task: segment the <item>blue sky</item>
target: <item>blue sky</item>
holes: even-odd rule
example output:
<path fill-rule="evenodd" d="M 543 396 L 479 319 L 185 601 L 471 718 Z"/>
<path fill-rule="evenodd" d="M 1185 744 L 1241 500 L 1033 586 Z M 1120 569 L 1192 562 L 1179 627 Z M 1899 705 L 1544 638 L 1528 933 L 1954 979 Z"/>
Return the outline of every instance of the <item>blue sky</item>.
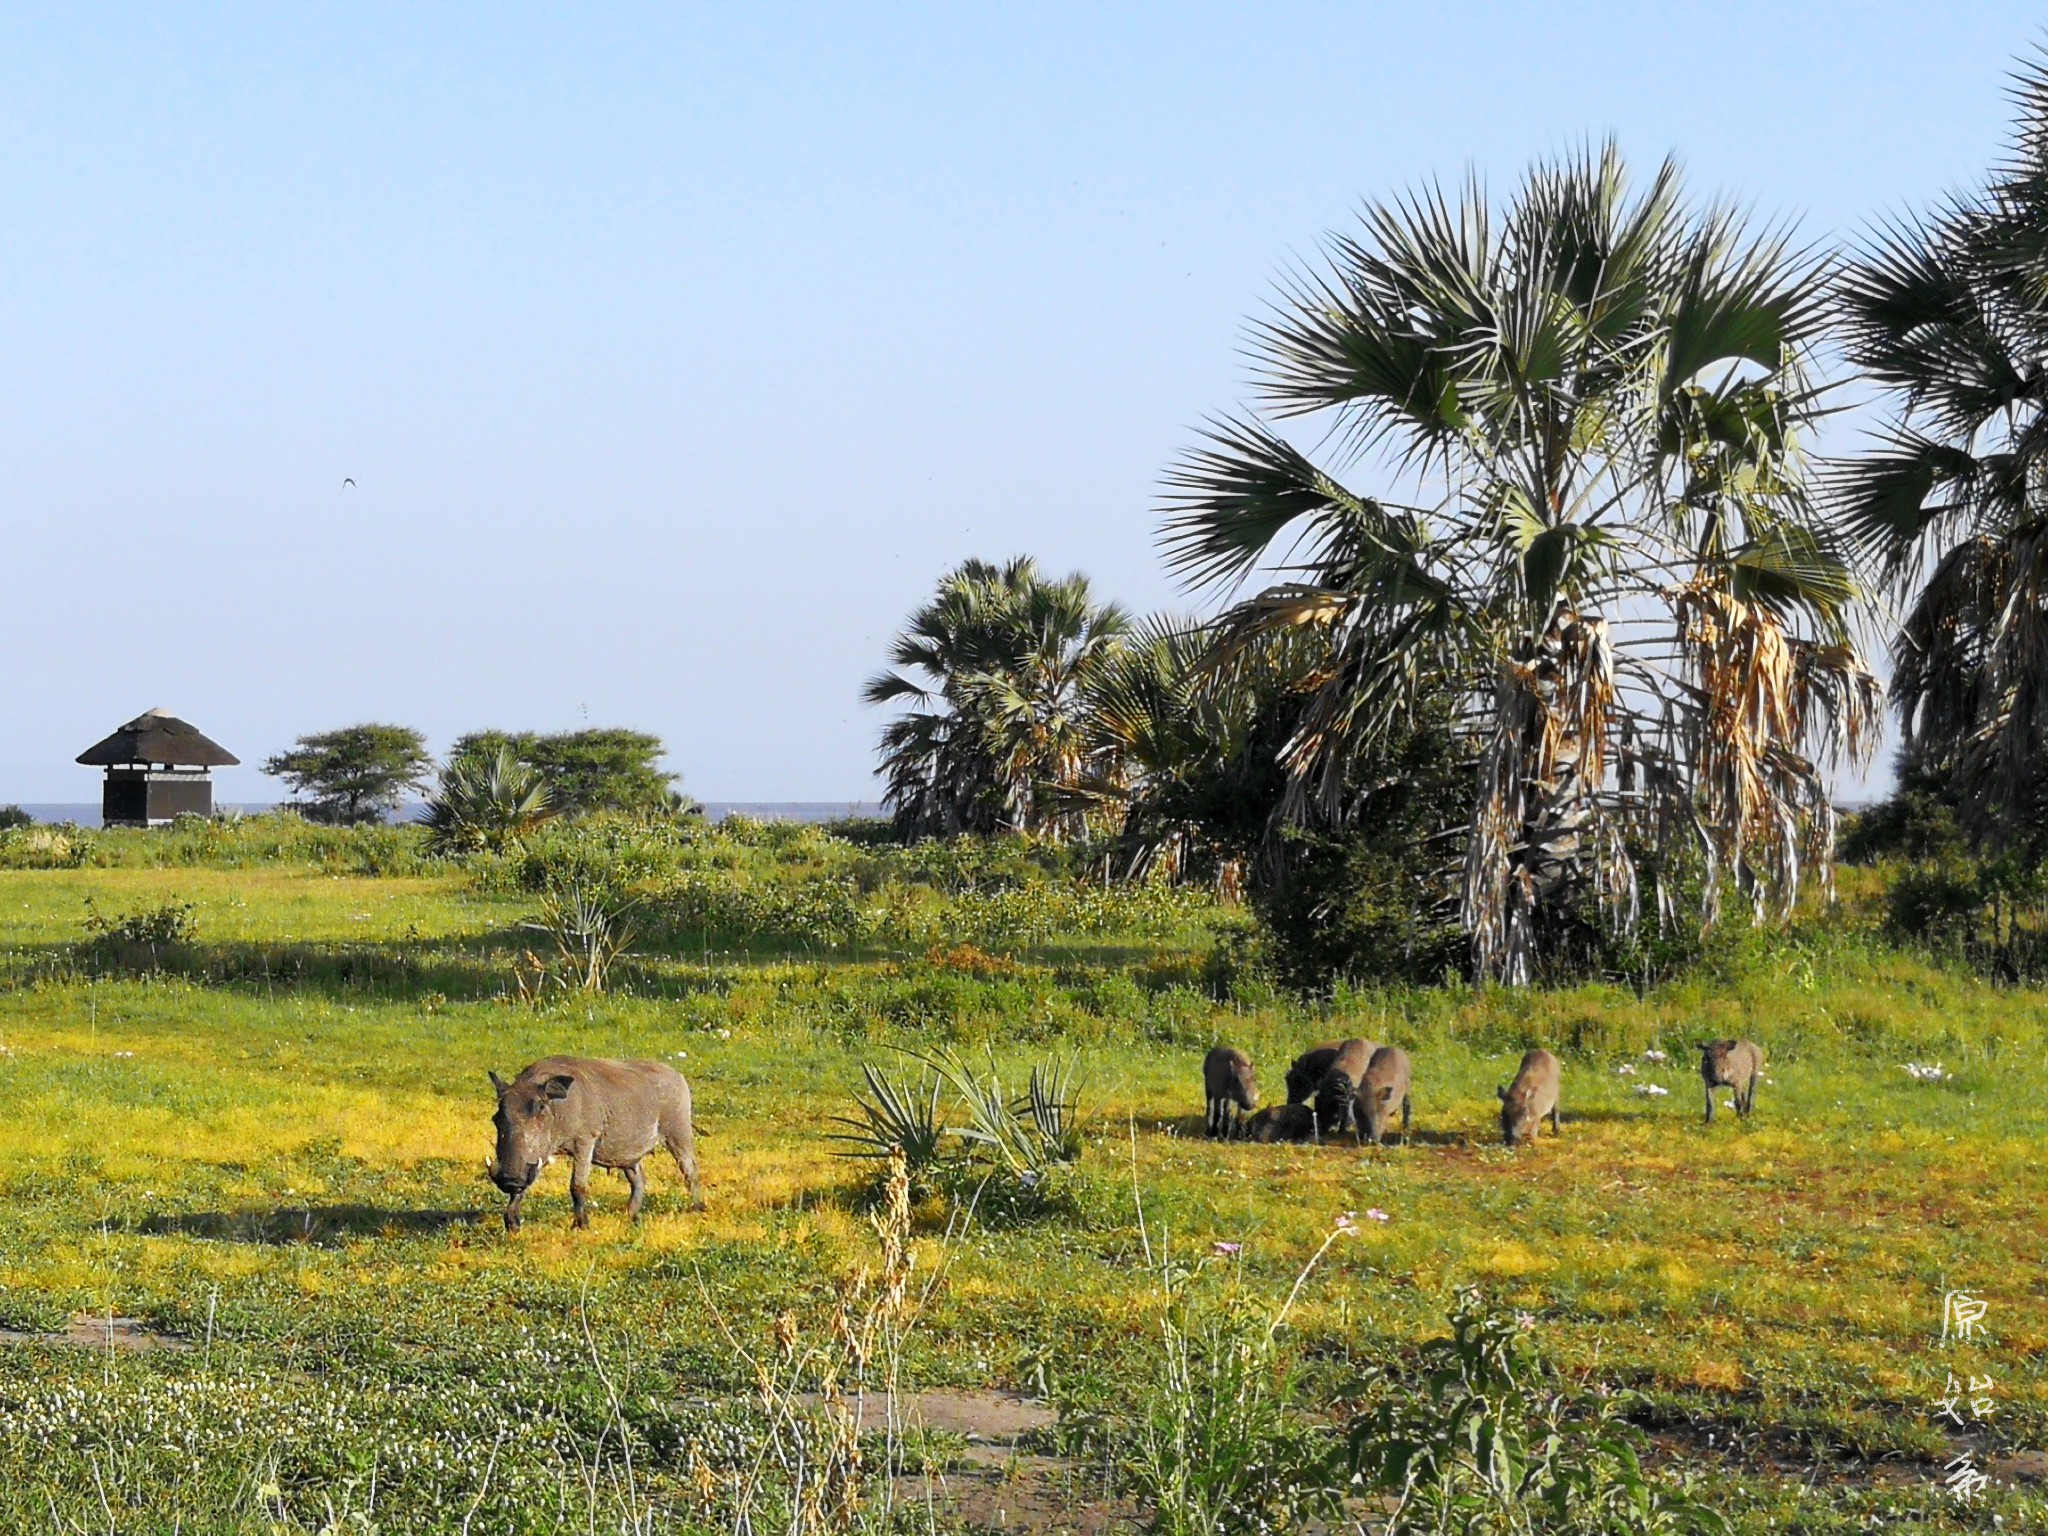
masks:
<path fill-rule="evenodd" d="M 420 726 L 437 749 L 470 728 L 629 725 L 661 733 L 689 791 L 712 800 L 868 797 L 876 718 L 856 697 L 899 619 L 958 558 L 1030 552 L 1139 608 L 1180 604 L 1154 553 L 1158 477 L 1201 418 L 1244 399 L 1243 328 L 1285 270 L 1366 200 L 1474 164 L 1505 188 L 1534 157 L 1612 132 L 1638 166 L 1677 151 L 1700 193 L 1730 192 L 1829 241 L 1972 180 L 2003 150 L 2006 72 L 2048 16 L 2021 4 L 1528 4 L 1175 6 L 6 7 L 0 33 L 0 800 L 91 800 L 98 789 L 73 755 L 145 706 L 167 705 L 241 753 L 223 798 L 273 798 L 254 764 L 301 732 L 372 718 Z"/>

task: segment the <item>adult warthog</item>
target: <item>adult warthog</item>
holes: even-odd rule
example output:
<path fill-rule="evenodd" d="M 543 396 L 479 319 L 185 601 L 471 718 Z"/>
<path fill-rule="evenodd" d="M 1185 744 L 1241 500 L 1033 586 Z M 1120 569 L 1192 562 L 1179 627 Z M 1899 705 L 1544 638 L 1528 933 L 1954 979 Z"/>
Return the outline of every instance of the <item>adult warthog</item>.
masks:
<path fill-rule="evenodd" d="M 637 1220 L 646 1193 L 641 1161 L 658 1145 L 669 1149 L 695 1201 L 699 1187 L 689 1086 L 681 1074 L 659 1061 L 553 1057 L 534 1062 L 508 1084 L 494 1072 L 489 1073 L 496 1095 L 496 1155 L 486 1169 L 490 1180 L 510 1198 L 503 1217 L 507 1231 L 518 1231 L 522 1201 L 547 1163 L 563 1153 L 573 1157 L 570 1186 L 576 1228 L 588 1227 L 588 1178 L 593 1165 L 623 1172 L 629 1183 L 628 1215 Z"/>

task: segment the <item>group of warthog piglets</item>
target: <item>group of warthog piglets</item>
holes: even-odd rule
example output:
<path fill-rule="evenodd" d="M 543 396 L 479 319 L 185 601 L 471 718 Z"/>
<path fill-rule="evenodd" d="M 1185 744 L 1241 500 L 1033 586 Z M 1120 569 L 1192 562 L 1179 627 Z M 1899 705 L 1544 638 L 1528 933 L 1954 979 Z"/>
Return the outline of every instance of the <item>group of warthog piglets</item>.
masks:
<path fill-rule="evenodd" d="M 1355 1144 L 1384 1145 L 1397 1108 L 1404 1136 L 1412 1118 L 1412 1065 L 1408 1053 L 1398 1047 L 1355 1038 L 1319 1045 L 1299 1055 L 1286 1072 L 1287 1103 L 1260 1109 L 1254 1067 L 1246 1052 L 1226 1045 L 1213 1048 L 1203 1062 L 1207 1129 L 1210 1136 L 1267 1143 L 1323 1141 L 1349 1131 Z M 1555 1135 L 1560 1129 L 1559 1101 L 1561 1065 L 1555 1053 L 1540 1047 L 1526 1051 L 1513 1082 L 1498 1089 L 1502 1137 L 1508 1147 L 1534 1140 L 1540 1122 L 1547 1118 Z M 1707 1124 L 1714 1119 L 1716 1089 L 1732 1089 L 1738 1115 L 1749 1116 L 1764 1062 L 1763 1049 L 1747 1039 L 1699 1042 Z"/>

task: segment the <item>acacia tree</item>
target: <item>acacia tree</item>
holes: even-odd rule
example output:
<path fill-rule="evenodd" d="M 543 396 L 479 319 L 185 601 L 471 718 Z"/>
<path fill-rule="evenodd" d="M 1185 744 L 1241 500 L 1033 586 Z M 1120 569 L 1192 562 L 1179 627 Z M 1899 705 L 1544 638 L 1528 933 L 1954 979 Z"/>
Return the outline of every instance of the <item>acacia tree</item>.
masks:
<path fill-rule="evenodd" d="M 540 777 L 551 812 L 574 816 L 603 811 L 657 817 L 691 809 L 674 786 L 678 776 L 658 767 L 666 747 L 657 735 L 618 728 L 591 728 L 551 734 L 489 730 L 470 732 L 459 738 L 450 752 L 450 766 L 465 765 L 472 775 L 487 774 L 504 753 Z"/>
<path fill-rule="evenodd" d="M 434 767 L 421 733 L 408 727 L 368 723 L 299 737 L 292 749 L 268 758 L 262 771 L 285 780 L 296 798 L 297 807 L 310 819 L 350 825 L 376 820 L 398 807 L 406 793 L 422 786 Z"/>
<path fill-rule="evenodd" d="M 1904 780 L 1946 786 L 1967 837 L 1978 847 L 2040 855 L 2048 823 L 2048 58 L 2023 65 L 2015 89 L 2020 124 L 2011 158 L 1979 194 L 1954 197 L 1926 219 L 1899 223 L 1882 233 L 1844 275 L 1839 295 L 1851 358 L 1886 388 L 1894 414 L 1877 447 L 1843 469 L 1837 486 L 1848 527 L 1906 607 L 1893 652 L 1892 700 L 1902 728 Z"/>
<path fill-rule="evenodd" d="M 893 670 L 876 675 L 863 690 L 867 703 L 912 706 L 883 728 L 881 746 L 886 805 L 906 836 L 939 836 L 1013 829 L 1062 838 L 1080 831 L 1086 817 L 1074 795 L 1082 779 L 1086 754 L 1085 703 L 1089 686 L 1121 641 L 1129 623 L 1121 607 L 1096 602 L 1084 575 L 1049 580 L 1027 556 L 999 566 L 971 559 L 942 578 L 932 600 L 917 610 L 890 649 Z"/>
<path fill-rule="evenodd" d="M 1187 583 L 1238 594 L 1218 623 L 1219 656 L 1315 630 L 1328 648 L 1318 682 L 1284 748 L 1290 817 L 1340 816 L 1353 762 L 1407 730 L 1424 701 L 1448 701 L 1477 766 L 1456 888 L 1476 976 L 1526 982 L 1546 955 L 1595 918 L 1630 926 L 1638 916 L 1637 851 L 1693 852 L 1702 863 L 1706 920 L 1729 881 L 1762 913 L 1790 905 L 1803 867 L 1828 868 L 1834 826 L 1821 763 L 1840 746 L 1863 750 L 1879 691 L 1845 632 L 1855 587 L 1804 492 L 1798 439 L 1818 410 L 1805 365 L 1820 319 L 1816 265 L 1727 208 L 1690 208 L 1669 162 L 1634 196 L 1613 146 L 1535 168 L 1502 211 L 1475 181 L 1454 198 L 1436 187 L 1366 210 L 1361 232 L 1332 238 L 1322 269 L 1300 276 L 1254 333 L 1263 410 L 1216 421 L 1170 474 L 1164 546 Z M 1278 430 L 1297 417 L 1321 427 L 1330 461 L 1312 459 Z M 1400 494 L 1380 499 L 1350 490 L 1339 477 L 1361 467 L 1382 475 Z M 1244 591 L 1282 560 L 1289 578 Z"/>

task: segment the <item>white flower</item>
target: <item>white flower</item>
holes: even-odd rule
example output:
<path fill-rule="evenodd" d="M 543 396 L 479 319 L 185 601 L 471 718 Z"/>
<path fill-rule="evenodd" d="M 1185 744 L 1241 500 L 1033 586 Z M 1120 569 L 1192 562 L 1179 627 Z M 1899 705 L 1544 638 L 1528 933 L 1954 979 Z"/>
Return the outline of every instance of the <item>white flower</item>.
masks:
<path fill-rule="evenodd" d="M 1639 1095 L 1650 1096 L 1668 1096 L 1669 1090 L 1661 1085 L 1650 1083 L 1637 1084 L 1635 1090 Z"/>
<path fill-rule="evenodd" d="M 1661 1050 L 1652 1048 L 1643 1051 L 1643 1059 L 1655 1063 L 1661 1063 L 1668 1060 L 1667 1054 Z"/>
<path fill-rule="evenodd" d="M 1951 1076 L 1938 1061 L 1934 1064 L 1910 1063 L 1904 1064 L 1903 1070 L 1910 1076 L 1919 1081 L 1941 1081 Z"/>
<path fill-rule="evenodd" d="M 1631 1064 L 1627 1063 L 1622 1063 L 1616 1069 L 1619 1075 L 1634 1075 L 1635 1071 L 1635 1067 Z"/>

